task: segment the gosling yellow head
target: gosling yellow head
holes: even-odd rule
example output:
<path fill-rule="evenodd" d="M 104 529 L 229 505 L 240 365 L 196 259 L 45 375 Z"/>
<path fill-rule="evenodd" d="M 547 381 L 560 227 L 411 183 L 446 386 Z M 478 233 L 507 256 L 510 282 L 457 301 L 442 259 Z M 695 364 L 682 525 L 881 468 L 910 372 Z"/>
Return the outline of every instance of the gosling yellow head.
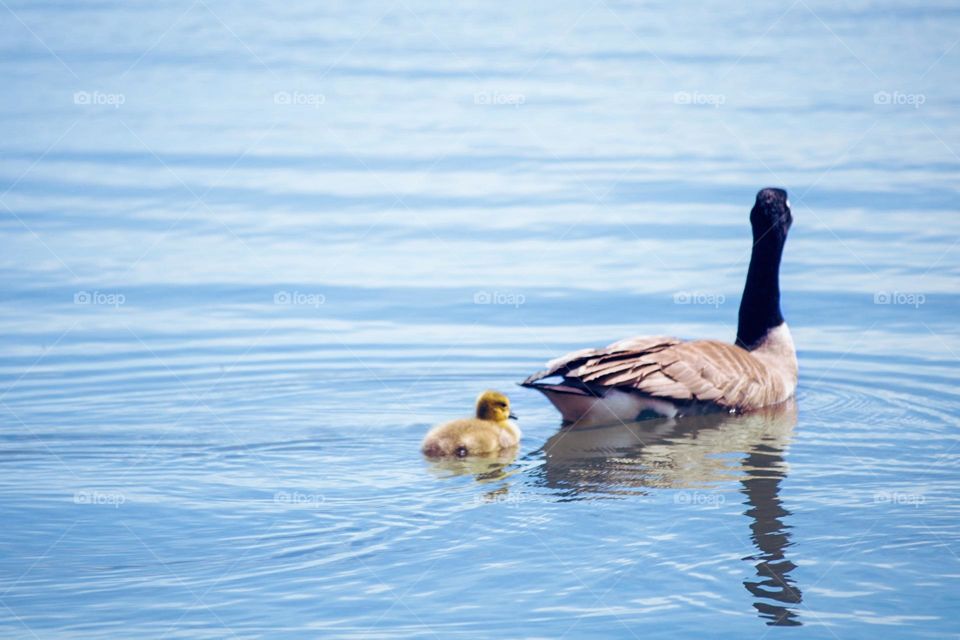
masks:
<path fill-rule="evenodd" d="M 511 412 L 509 399 L 504 394 L 494 390 L 487 390 L 479 395 L 476 402 L 476 417 L 481 420 L 489 420 L 495 422 L 505 422 L 510 419 L 517 419 L 515 415 Z"/>
<path fill-rule="evenodd" d="M 458 457 L 499 454 L 517 447 L 521 435 L 519 428 L 510 420 L 516 417 L 511 413 L 509 399 L 502 393 L 488 389 L 477 398 L 475 417 L 456 420 L 439 425 L 430 430 L 423 441 L 422 452 L 429 456 L 458 456 Z"/>

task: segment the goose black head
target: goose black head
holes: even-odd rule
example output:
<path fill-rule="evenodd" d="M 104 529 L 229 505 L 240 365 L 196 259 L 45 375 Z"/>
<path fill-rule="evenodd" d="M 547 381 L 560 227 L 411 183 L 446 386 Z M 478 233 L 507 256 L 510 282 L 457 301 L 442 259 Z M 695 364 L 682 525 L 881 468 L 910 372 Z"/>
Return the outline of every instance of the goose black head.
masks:
<path fill-rule="evenodd" d="M 740 307 L 737 340 L 738 345 L 749 350 L 757 347 L 771 330 L 784 322 L 780 306 L 779 269 L 787 234 L 792 224 L 792 216 L 785 189 L 765 188 L 758 192 L 750 217 L 753 234 L 753 247 L 745 285 Z"/>
<path fill-rule="evenodd" d="M 773 235 L 777 239 L 784 241 L 792 223 L 792 216 L 786 191 L 779 188 L 765 188 L 758 192 L 755 204 L 749 215 L 755 238 L 759 239 L 768 235 Z"/>

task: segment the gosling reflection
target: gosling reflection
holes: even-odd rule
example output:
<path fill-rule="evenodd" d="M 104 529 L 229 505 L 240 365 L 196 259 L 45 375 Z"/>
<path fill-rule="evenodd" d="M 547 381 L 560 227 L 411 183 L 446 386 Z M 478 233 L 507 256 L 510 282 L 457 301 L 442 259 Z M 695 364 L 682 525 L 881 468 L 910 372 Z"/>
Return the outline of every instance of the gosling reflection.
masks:
<path fill-rule="evenodd" d="M 713 414 L 672 419 L 658 419 L 625 425 L 583 429 L 564 428 L 549 438 L 540 452 L 544 457 L 541 481 L 571 501 L 599 496 L 649 493 L 657 489 L 688 489 L 739 481 L 750 521 L 751 539 L 758 552 L 743 559 L 755 564 L 756 578 L 744 581 L 744 586 L 756 599 L 753 605 L 768 625 L 797 626 L 801 624 L 794 608 L 802 602 L 802 593 L 789 574 L 796 566 L 785 557 L 785 550 L 791 545 L 789 527 L 782 521 L 790 515 L 779 497 L 780 486 L 788 470 L 783 456 L 797 421 L 797 403 L 791 401 L 784 405 L 743 415 Z"/>
<path fill-rule="evenodd" d="M 431 473 L 440 478 L 471 475 L 479 482 L 489 482 L 503 480 L 517 471 L 511 465 L 516 460 L 517 451 L 516 447 L 503 451 L 497 455 L 463 457 L 427 458 L 425 460 Z"/>

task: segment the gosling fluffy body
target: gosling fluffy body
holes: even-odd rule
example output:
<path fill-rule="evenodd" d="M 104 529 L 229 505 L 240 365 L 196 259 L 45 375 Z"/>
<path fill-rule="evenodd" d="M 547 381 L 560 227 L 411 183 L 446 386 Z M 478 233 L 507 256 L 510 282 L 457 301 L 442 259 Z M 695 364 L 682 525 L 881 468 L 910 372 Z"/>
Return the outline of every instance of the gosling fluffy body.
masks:
<path fill-rule="evenodd" d="M 518 445 L 521 434 L 520 429 L 511 421 L 516 417 L 511 413 L 509 400 L 504 394 L 491 390 L 482 393 L 477 399 L 475 417 L 456 420 L 439 425 L 430 430 L 423 441 L 421 449 L 424 454 L 432 457 L 453 456 L 460 457 L 495 454 Z"/>

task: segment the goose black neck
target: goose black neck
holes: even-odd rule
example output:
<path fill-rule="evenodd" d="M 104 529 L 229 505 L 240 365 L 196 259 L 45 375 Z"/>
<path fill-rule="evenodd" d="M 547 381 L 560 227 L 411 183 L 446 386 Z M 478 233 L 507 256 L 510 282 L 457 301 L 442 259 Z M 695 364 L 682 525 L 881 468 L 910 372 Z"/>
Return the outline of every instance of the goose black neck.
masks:
<path fill-rule="evenodd" d="M 784 322 L 780 305 L 779 271 L 785 239 L 785 233 L 775 228 L 759 229 L 754 227 L 754 243 L 749 267 L 740 307 L 736 344 L 749 350 L 757 347 L 759 343 L 770 330 Z"/>

